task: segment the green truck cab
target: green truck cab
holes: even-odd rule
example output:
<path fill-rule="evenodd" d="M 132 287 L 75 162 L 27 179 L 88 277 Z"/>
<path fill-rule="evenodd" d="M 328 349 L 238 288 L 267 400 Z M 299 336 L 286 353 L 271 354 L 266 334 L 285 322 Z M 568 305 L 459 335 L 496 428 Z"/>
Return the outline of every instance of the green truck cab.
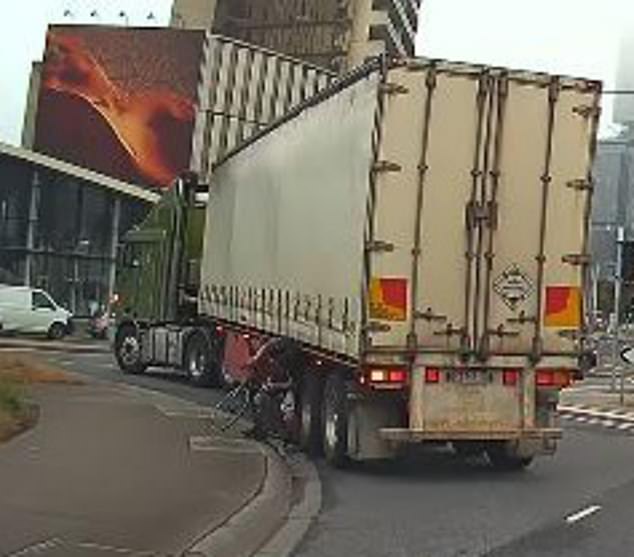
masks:
<path fill-rule="evenodd" d="M 180 177 L 140 225 L 126 234 L 118 253 L 116 291 L 111 308 L 115 321 L 113 340 L 115 354 L 122 369 L 128 372 L 142 372 L 149 363 L 164 364 L 182 364 L 182 357 L 175 362 L 168 358 L 161 358 L 154 353 L 157 348 L 163 353 L 154 333 L 168 325 L 180 328 L 195 319 L 206 206 L 207 186 L 198 184 L 197 176 L 193 173 L 187 173 Z"/>

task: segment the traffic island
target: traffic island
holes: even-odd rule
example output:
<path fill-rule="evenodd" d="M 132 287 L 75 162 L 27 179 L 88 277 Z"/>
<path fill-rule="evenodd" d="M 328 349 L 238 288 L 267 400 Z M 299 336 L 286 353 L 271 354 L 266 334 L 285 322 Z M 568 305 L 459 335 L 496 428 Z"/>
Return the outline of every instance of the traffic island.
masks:
<path fill-rule="evenodd" d="M 7 353 L 8 354 L 0 354 L 0 443 L 5 442 L 33 426 L 37 422 L 39 415 L 39 409 L 36 403 L 29 397 L 29 386 L 35 384 L 80 384 L 79 380 L 60 370 L 55 369 L 32 358 L 23 355 Z"/>

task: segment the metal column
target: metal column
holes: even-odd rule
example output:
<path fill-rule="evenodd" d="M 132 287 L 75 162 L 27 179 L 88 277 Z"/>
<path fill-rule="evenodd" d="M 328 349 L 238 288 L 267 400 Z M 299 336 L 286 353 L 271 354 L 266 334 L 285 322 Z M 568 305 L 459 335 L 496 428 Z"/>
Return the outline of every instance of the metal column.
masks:
<path fill-rule="evenodd" d="M 39 204 L 40 180 L 39 173 L 34 171 L 32 177 L 27 230 L 26 247 L 24 274 L 24 284 L 27 286 L 33 286 L 33 254 L 35 243 L 35 229 L 37 221 Z"/>
<path fill-rule="evenodd" d="M 115 291 L 116 268 L 117 250 L 119 237 L 121 206 L 121 201 L 119 197 L 115 197 L 113 201 L 113 205 L 110 249 L 109 258 L 110 256 L 109 264 L 108 295 L 107 304 L 110 304 Z"/>

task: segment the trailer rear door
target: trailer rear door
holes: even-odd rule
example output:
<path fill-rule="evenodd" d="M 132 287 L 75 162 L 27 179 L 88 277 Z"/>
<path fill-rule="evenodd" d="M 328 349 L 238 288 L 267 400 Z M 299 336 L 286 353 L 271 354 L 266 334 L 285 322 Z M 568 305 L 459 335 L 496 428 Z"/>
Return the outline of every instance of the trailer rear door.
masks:
<path fill-rule="evenodd" d="M 424 61 L 389 71 L 379 159 L 370 249 L 369 312 L 372 350 L 415 348 L 419 353 L 460 355 L 464 361 L 484 362 L 493 355 L 513 356 L 572 355 L 575 348 L 570 336 L 581 327 L 584 272 L 587 261 L 587 231 L 591 185 L 590 171 L 598 117 L 600 83 L 479 67 Z"/>

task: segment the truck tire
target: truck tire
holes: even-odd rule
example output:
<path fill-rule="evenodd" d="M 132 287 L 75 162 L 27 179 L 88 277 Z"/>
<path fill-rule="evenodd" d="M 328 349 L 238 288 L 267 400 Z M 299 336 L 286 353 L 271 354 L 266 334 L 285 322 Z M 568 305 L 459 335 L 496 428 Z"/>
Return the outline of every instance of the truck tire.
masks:
<path fill-rule="evenodd" d="M 115 342 L 115 357 L 120 368 L 124 373 L 133 374 L 139 374 L 144 372 L 148 366 L 142 362 L 141 345 L 137 329 L 132 325 L 125 325 L 119 329 L 116 335 Z"/>
<path fill-rule="evenodd" d="M 533 457 L 525 457 L 517 455 L 509 448 L 507 443 L 503 442 L 498 443 L 490 443 L 485 450 L 490 463 L 496 470 L 505 471 L 520 471 L 530 466 L 533 460 Z"/>
<path fill-rule="evenodd" d="M 222 375 L 220 370 L 215 361 L 210 344 L 206 337 L 203 333 L 198 332 L 193 334 L 187 342 L 184 358 L 185 369 L 191 383 L 196 386 L 201 387 L 217 387 L 222 385 Z"/>
<path fill-rule="evenodd" d="M 347 390 L 345 378 L 343 372 L 332 372 L 328 377 L 325 384 L 322 407 L 323 439 L 324 454 L 327 462 L 336 468 L 343 468 L 349 463 L 348 454 L 348 417 Z"/>
<path fill-rule="evenodd" d="M 322 454 L 322 440 L 323 436 L 322 419 L 323 379 L 315 370 L 307 369 L 302 379 L 299 400 L 299 443 L 302 450 L 310 456 L 318 456 Z"/>

